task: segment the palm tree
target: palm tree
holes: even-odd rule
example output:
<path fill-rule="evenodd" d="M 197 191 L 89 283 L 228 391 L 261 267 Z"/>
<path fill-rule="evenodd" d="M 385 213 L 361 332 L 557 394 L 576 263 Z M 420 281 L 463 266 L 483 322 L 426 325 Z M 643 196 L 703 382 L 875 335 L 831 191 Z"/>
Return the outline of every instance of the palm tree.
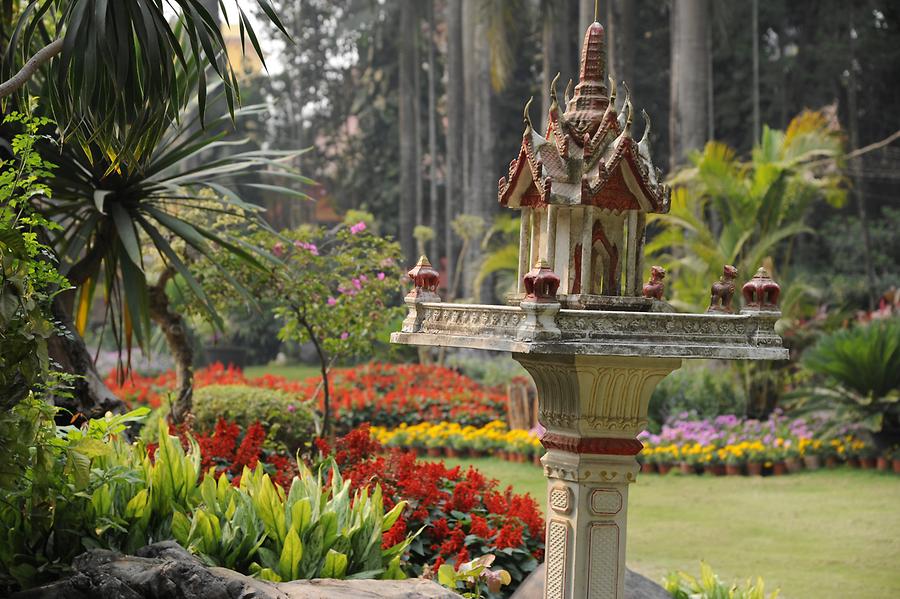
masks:
<path fill-rule="evenodd" d="M 785 132 L 764 128 L 760 144 L 753 150 L 750 162 L 739 161 L 733 149 L 719 142 L 708 142 L 703 151 L 690 155 L 693 166 L 676 173 L 672 179 L 674 187 L 670 213 L 651 216 L 649 220 L 663 226 L 662 231 L 647 244 L 647 252 L 671 272 L 672 304 L 680 309 L 700 312 L 706 308 L 708 286 L 718 275 L 724 264 L 734 264 L 742 276 L 750 276 L 763 262 L 784 281 L 791 263 L 790 240 L 798 234 L 812 232 L 803 222 L 811 203 L 822 198 L 837 206 L 845 200 L 844 178 L 839 172 L 843 151 L 841 136 L 821 113 L 807 111 L 793 119 Z M 797 305 L 791 302 L 792 292 L 787 288 L 784 293 L 783 312 L 788 315 Z"/>

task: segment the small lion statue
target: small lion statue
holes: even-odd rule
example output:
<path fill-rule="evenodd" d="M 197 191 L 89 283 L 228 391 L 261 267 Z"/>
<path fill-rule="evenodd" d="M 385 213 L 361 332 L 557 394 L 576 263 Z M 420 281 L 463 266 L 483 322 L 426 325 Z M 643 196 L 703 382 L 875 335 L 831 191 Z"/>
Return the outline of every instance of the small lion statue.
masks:
<path fill-rule="evenodd" d="M 731 304 L 735 291 L 735 280 L 738 274 L 736 267 L 729 265 L 724 265 L 723 274 L 719 280 L 712 285 L 711 292 L 710 305 L 707 312 L 714 312 L 733 313 Z"/>
<path fill-rule="evenodd" d="M 642 291 L 643 297 L 659 300 L 663 300 L 664 286 L 663 279 L 665 278 L 666 272 L 664 268 L 655 265 L 651 267 L 650 278 L 648 282 L 643 286 Z"/>

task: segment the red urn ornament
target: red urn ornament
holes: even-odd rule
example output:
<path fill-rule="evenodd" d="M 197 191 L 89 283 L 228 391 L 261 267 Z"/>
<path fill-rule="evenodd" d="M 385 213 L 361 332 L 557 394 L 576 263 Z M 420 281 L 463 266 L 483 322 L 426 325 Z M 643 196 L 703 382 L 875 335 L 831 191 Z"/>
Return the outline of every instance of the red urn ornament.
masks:
<path fill-rule="evenodd" d="M 742 288 L 742 293 L 746 303 L 746 308 L 753 308 L 763 310 L 776 310 L 780 294 L 780 287 L 770 276 L 768 272 L 764 267 L 760 267 L 756 273 Z"/>
<path fill-rule="evenodd" d="M 524 276 L 523 280 L 526 293 L 525 301 L 532 301 L 542 303 L 557 302 L 556 294 L 560 285 L 560 279 L 558 275 L 552 271 L 547 262 L 543 260 L 539 260 L 529 272 Z"/>
<path fill-rule="evenodd" d="M 663 280 L 667 274 L 664 268 L 653 265 L 651 268 L 650 278 L 647 284 L 643 286 L 642 291 L 643 297 L 659 300 L 663 300 L 664 286 Z"/>
<path fill-rule="evenodd" d="M 408 273 L 409 278 L 413 281 L 415 288 L 406 296 L 410 298 L 426 297 L 430 299 L 432 297 L 437 298 L 437 288 L 439 284 L 440 278 L 439 272 L 433 267 L 426 256 L 422 255 L 414 267 Z"/>
<path fill-rule="evenodd" d="M 707 312 L 716 312 L 733 313 L 731 305 L 732 299 L 735 292 L 735 280 L 738 273 L 737 268 L 731 265 L 725 265 L 723 269 L 723 274 L 718 281 L 713 284 L 711 288 L 711 292 L 710 305 Z"/>

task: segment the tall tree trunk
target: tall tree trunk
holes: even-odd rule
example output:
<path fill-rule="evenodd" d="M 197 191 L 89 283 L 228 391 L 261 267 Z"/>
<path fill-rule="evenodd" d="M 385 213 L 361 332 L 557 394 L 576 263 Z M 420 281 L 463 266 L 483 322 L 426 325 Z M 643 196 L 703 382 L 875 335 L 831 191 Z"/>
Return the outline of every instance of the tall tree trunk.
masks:
<path fill-rule="evenodd" d="M 595 15 L 595 10 L 599 8 L 596 0 L 579 0 L 579 32 L 583 35 L 584 33 L 593 22 L 600 19 L 600 14 Z M 607 26 L 605 22 L 603 26 Z"/>
<path fill-rule="evenodd" d="M 867 285 L 867 301 L 869 310 L 874 310 L 876 305 L 875 275 L 872 260 L 871 241 L 867 211 L 865 181 L 860 175 L 862 170 L 862 157 L 851 158 L 851 171 L 854 182 L 853 194 L 862 231 L 863 243 L 863 256 Z M 855 32 L 854 28 L 855 16 L 852 2 L 849 6 L 849 34 L 848 97 L 848 131 L 851 151 L 859 148 L 859 110 L 857 94 Z"/>
<path fill-rule="evenodd" d="M 635 20 L 634 15 L 635 5 L 632 0 L 607 0 L 607 20 L 606 29 L 607 33 L 608 65 L 610 75 L 618 82 L 625 81 L 632 85 L 634 76 L 634 55 L 635 37 L 634 32 Z"/>
<path fill-rule="evenodd" d="M 568 2 L 545 1 L 543 8 L 543 21 L 542 38 L 543 52 L 541 102 L 542 110 L 541 118 L 542 132 L 546 129 L 550 100 L 549 89 L 552 81 L 559 73 L 558 96 L 561 102 L 563 94 L 570 79 L 577 84 L 578 47 L 585 31 L 578 32 L 574 30 L 574 14 Z"/>
<path fill-rule="evenodd" d="M 415 203 L 415 225 L 417 226 L 425 224 L 424 200 L 424 183 L 422 169 L 422 158 L 423 154 L 422 141 L 423 126 L 421 112 L 421 77 L 422 63 L 420 55 L 420 32 L 419 5 L 417 5 L 413 29 L 409 33 L 413 39 L 413 54 L 414 76 L 413 80 L 414 94 L 413 110 L 416 134 L 415 143 L 416 168 Z"/>
<path fill-rule="evenodd" d="M 416 23 L 416 2 L 412 0 L 400 0 L 400 26 L 401 32 L 399 48 L 399 116 L 398 123 L 400 162 L 399 230 L 398 235 L 405 260 L 409 264 L 413 264 L 415 249 L 413 235 L 415 212 L 416 190 L 419 160 L 416 154 L 417 144 L 417 135 L 415 117 L 416 92 L 415 87 L 415 39 L 411 33 Z"/>
<path fill-rule="evenodd" d="M 174 359 L 176 378 L 176 397 L 170 412 L 170 420 L 175 424 L 183 423 L 192 410 L 193 382 L 193 352 L 187 332 L 187 326 L 181 314 L 171 311 L 166 290 L 167 283 L 175 274 L 173 267 L 168 267 L 160 276 L 156 284 L 149 289 L 149 311 L 151 319 L 159 326 L 165 336 L 168 347 Z"/>
<path fill-rule="evenodd" d="M 434 0 L 428 4 L 429 25 L 427 42 L 428 54 L 428 135 L 430 159 L 429 164 L 429 179 L 430 183 L 429 206 L 430 226 L 434 235 L 428 252 L 440 267 L 440 233 L 438 229 L 440 203 L 438 193 L 437 170 L 438 147 L 437 138 L 436 87 L 436 63 L 434 41 L 436 32 Z"/>
<path fill-rule="evenodd" d="M 456 245 L 451 223 L 457 214 L 456 206 L 463 201 L 463 158 L 465 99 L 465 85 L 463 69 L 463 23 L 462 0 L 446 0 L 447 40 L 447 108 L 448 122 L 446 140 L 447 148 L 444 219 L 445 256 L 446 254 L 445 280 L 449 289 L 454 277 L 454 249 Z"/>
<path fill-rule="evenodd" d="M 708 139 L 709 131 L 710 100 L 709 95 L 710 71 L 709 65 L 710 57 L 709 28 L 710 8 L 708 0 L 673 0 L 671 19 L 671 69 L 670 100 L 670 160 L 672 169 L 684 163 L 689 151 L 702 149 Z"/>

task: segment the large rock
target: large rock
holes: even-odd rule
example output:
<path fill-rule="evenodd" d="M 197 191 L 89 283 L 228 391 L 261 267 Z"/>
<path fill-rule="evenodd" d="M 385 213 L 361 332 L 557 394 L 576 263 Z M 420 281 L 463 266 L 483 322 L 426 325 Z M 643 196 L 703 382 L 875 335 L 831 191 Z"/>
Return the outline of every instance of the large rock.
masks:
<path fill-rule="evenodd" d="M 416 579 L 402 581 L 336 580 L 325 579 L 274 584 L 254 579 L 224 568 L 208 568 L 188 552 L 172 541 L 148 546 L 138 551 L 136 556 L 124 556 L 113 551 L 91 550 L 77 557 L 73 564 L 75 574 L 61 581 L 15 594 L 14 599 L 316 599 L 415 599 L 460 599 L 458 595 L 431 581 Z"/>
<path fill-rule="evenodd" d="M 671 595 L 663 588 L 649 579 L 633 571 L 626 569 L 624 599 L 671 599 Z M 541 564 L 522 583 L 510 599 L 543 599 L 545 579 L 545 565 Z"/>

